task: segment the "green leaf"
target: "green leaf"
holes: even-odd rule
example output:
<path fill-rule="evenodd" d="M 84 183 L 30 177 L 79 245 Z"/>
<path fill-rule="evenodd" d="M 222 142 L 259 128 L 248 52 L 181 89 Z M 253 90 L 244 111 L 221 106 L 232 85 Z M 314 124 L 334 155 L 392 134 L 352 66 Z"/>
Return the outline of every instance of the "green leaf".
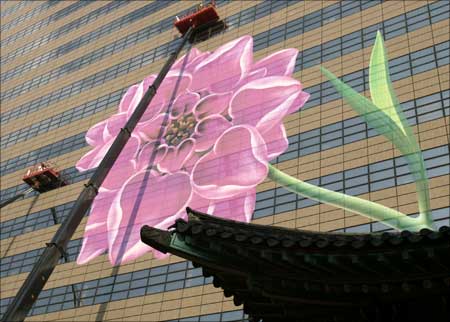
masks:
<path fill-rule="evenodd" d="M 402 143 L 404 136 L 402 129 L 385 113 L 381 110 L 368 99 L 351 88 L 340 80 L 332 73 L 323 67 L 320 68 L 324 74 L 330 81 L 336 89 L 354 110 L 373 128 L 381 135 L 385 136 L 392 142 Z"/>
<path fill-rule="evenodd" d="M 321 68 L 322 71 L 352 108 L 365 120 L 368 125 L 376 130 L 380 135 L 384 135 L 387 139 L 393 143 L 406 159 L 408 164 L 409 169 L 415 181 L 421 220 L 431 227 L 429 187 L 426 171 L 420 147 L 415 138 L 412 130 L 408 124 L 395 94 L 389 74 L 388 62 L 386 52 L 382 38 L 381 33 L 377 31 L 377 35 L 374 47 L 372 51 L 369 69 L 369 80 L 372 102 L 362 95 L 357 92 L 341 81 L 333 74 L 324 68 Z"/>
<path fill-rule="evenodd" d="M 423 220 L 430 220 L 430 205 L 428 180 L 421 150 L 419 145 L 415 138 L 412 130 L 408 124 L 394 91 L 390 77 L 388 60 L 383 38 L 379 30 L 377 34 L 369 65 L 369 84 L 372 101 L 378 108 L 388 115 L 391 120 L 401 129 L 404 135 L 403 140 L 398 140 L 392 141 L 398 150 L 399 149 L 405 157 L 408 163 L 409 169 L 416 183 L 416 187 L 418 196 L 419 209 L 422 216 L 428 218 Z"/>
<path fill-rule="evenodd" d="M 376 41 L 373 49 L 371 55 L 369 67 L 369 83 L 370 91 L 373 103 L 387 115 L 400 128 L 404 135 L 407 135 L 407 130 L 409 128 L 393 89 L 389 74 L 389 69 L 388 62 L 383 40 L 380 32 L 377 31 Z"/>
<path fill-rule="evenodd" d="M 431 229 L 431 226 L 417 218 L 410 217 L 394 209 L 389 208 L 383 205 L 361 198 L 344 194 L 310 184 L 289 175 L 281 171 L 269 164 L 269 172 L 268 176 L 275 182 L 279 184 L 288 190 L 295 193 L 320 202 L 338 207 L 383 223 L 393 228 L 401 231 L 403 230 L 418 231 L 424 228 Z"/>

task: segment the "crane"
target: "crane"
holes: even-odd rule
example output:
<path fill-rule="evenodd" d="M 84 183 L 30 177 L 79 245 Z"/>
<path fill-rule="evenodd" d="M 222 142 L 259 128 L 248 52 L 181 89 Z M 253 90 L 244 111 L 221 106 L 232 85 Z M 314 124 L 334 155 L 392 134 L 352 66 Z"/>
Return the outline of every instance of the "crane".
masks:
<path fill-rule="evenodd" d="M 23 321 L 45 285 L 56 266 L 60 258 L 66 256 L 66 246 L 75 232 L 85 214 L 92 204 L 97 194 L 99 189 L 131 135 L 142 116 L 156 94 L 159 87 L 187 42 L 194 42 L 196 33 L 212 28 L 217 29 L 217 25 L 221 28 L 226 28 L 225 24 L 221 22 L 216 10 L 215 2 L 206 5 L 202 3 L 192 12 L 181 18 L 176 17 L 174 25 L 182 35 L 182 40 L 173 53 L 172 52 L 152 84 L 148 88 L 135 110 L 117 136 L 108 151 L 77 199 L 72 209 L 51 240 L 29 274 L 5 313 L 2 321 Z M 205 41 L 205 36 L 200 39 Z"/>

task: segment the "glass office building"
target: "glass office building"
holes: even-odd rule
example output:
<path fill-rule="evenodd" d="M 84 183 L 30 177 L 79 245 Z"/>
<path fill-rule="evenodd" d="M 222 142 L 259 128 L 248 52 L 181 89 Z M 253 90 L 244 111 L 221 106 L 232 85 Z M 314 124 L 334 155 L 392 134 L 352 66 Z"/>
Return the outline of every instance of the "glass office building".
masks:
<path fill-rule="evenodd" d="M 244 35 L 252 35 L 255 61 L 286 48 L 299 49 L 293 76 L 303 84 L 303 90 L 311 95 L 301 110 L 284 118 L 289 145 L 287 150 L 271 162 L 286 173 L 322 187 L 372 200 L 410 215 L 418 214 L 415 186 L 405 160 L 392 144 L 373 130 L 346 104 L 320 71 L 319 66 L 324 66 L 358 91 L 369 97 L 368 68 L 371 50 L 378 30 L 382 33 L 388 53 L 391 78 L 403 110 L 422 149 L 430 185 L 432 215 L 437 227 L 450 224 L 450 172 L 449 3 L 445 1 L 236 1 L 218 0 L 218 10 L 228 26 L 226 31 L 194 46 L 203 51 L 211 51 L 228 42 Z M 87 129 L 116 113 L 122 96 L 130 86 L 159 71 L 179 39 L 173 27 L 174 15 L 181 16 L 198 4 L 193 1 L 1 1 L 1 200 L 5 200 L 27 189 L 21 178 L 28 168 L 39 162 L 50 160 L 57 164 L 68 181 L 69 185 L 41 194 L 32 194 L 1 209 L 1 289 L 1 314 L 3 314 L 42 252 L 68 213 L 93 171 L 80 172 L 74 167 L 78 160 L 91 149 L 85 139 Z M 113 267 L 105 253 L 85 264 L 77 265 L 76 259 L 81 247 L 87 216 L 69 243 L 67 261 L 62 258 L 26 319 L 32 321 L 124 321 L 239 321 L 245 318 L 242 307 L 237 307 L 191 263 L 174 256 L 157 260 L 149 253 L 131 262 Z M 262 224 L 318 231 L 375 232 L 390 230 L 387 226 L 358 215 L 304 198 L 290 192 L 267 179 L 257 186 L 256 201 L 252 222 Z"/>

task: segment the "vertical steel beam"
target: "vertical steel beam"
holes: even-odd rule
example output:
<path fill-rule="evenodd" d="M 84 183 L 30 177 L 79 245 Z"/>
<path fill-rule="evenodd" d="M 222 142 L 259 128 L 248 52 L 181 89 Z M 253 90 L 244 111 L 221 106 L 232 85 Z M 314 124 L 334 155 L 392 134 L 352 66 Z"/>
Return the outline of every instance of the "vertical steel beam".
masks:
<path fill-rule="evenodd" d="M 179 45 L 166 62 L 153 83 L 147 90 L 137 107 L 125 125 L 121 130 L 110 148 L 91 178 L 79 196 L 69 214 L 55 234 L 52 240 L 47 246 L 20 289 L 4 315 L 3 321 L 23 321 L 27 315 L 46 283 L 57 264 L 60 258 L 64 256 L 67 245 L 88 209 L 90 208 L 99 188 L 108 174 L 114 163 L 128 141 L 132 132 L 138 123 L 147 108 L 156 94 L 159 87 L 186 43 L 191 37 L 194 31 L 193 27 L 191 27 L 184 35 Z"/>

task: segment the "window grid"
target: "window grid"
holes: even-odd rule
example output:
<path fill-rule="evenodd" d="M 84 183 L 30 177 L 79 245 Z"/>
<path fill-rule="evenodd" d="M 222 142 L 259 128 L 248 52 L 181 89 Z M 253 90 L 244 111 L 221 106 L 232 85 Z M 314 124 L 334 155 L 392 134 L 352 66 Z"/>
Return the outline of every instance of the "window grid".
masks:
<path fill-rule="evenodd" d="M 39 257 L 43 252 L 45 248 L 39 248 L 30 251 L 6 257 L 0 258 L 0 278 L 6 277 L 31 271 L 33 267 L 34 263 L 38 261 Z M 81 238 L 69 241 L 66 251 L 68 257 L 68 261 L 75 261 L 78 254 L 81 248 L 82 240 Z M 61 258 L 59 262 L 60 264 L 66 262 Z"/>
<path fill-rule="evenodd" d="M 203 278 L 201 268 L 194 268 L 191 262 L 181 262 L 123 274 L 119 274 L 112 276 L 75 284 L 74 285 L 79 297 L 81 306 L 86 306 L 101 303 L 168 291 L 184 288 L 204 285 L 212 283 L 212 277 L 208 278 Z M 29 314 L 34 315 L 69 309 L 74 307 L 72 290 L 71 285 L 68 285 L 42 291 Z M 3 313 L 12 298 L 2 298 L 0 304 L 0 311 Z"/>
<path fill-rule="evenodd" d="M 47 10 L 58 3 L 58 1 L 45 1 L 47 2 L 41 4 L 25 14 L 19 16 L 9 22 L 1 27 L 0 30 L 4 32 L 25 21 L 33 17 L 42 12 Z M 1 16 L 2 17 L 9 14 L 14 12 L 28 4 L 32 2 L 22 1 L 17 5 L 6 10 L 2 11 Z M 8 13 L 9 9 L 15 8 L 17 7 L 18 8 L 14 10 L 9 12 Z"/>
<path fill-rule="evenodd" d="M 10 220 L 4 221 L 0 223 L 0 239 L 4 239 L 24 234 L 33 231 L 49 227 L 55 224 L 50 208 L 48 208 L 23 216 L 15 218 Z M 57 223 L 61 223 L 67 216 L 71 208 L 72 208 L 76 202 L 72 201 L 61 205 L 58 205 L 54 207 L 57 219 Z"/>
<path fill-rule="evenodd" d="M 39 86 L 45 84 L 66 74 L 74 71 L 93 63 L 103 58 L 108 55 L 112 55 L 138 43 L 147 40 L 160 33 L 173 27 L 173 18 L 168 18 L 163 21 L 134 33 L 94 51 L 45 74 L 39 76 L 30 81 L 19 85 L 1 94 L 3 101 L 14 98 L 19 95 Z M 250 12 L 256 11 L 261 6 L 272 7 L 277 10 L 289 4 L 294 4 L 294 2 L 278 1 L 276 6 L 271 2 L 266 2 L 247 9 L 228 18 L 234 20 L 239 19 L 240 16 Z M 179 13 L 180 16 L 192 9 L 193 7 Z M 139 56 L 127 61 L 140 60 Z M 100 79 L 95 86 L 104 82 Z M 168 48 L 163 46 L 162 51 L 164 52 Z M 272 13 L 269 10 L 267 14 Z M 153 54 L 147 57 L 153 57 Z M 168 53 L 163 53 L 164 56 Z"/>
<path fill-rule="evenodd" d="M 346 227 L 342 229 L 334 230 L 334 232 L 362 233 L 372 233 L 370 232 L 376 233 L 389 231 L 393 231 L 393 229 L 388 227 L 385 225 L 378 222 L 373 222 L 366 224 Z M 432 211 L 431 215 L 436 226 L 438 228 L 442 226 L 449 226 L 450 224 L 449 213 L 450 215 L 450 207 L 436 209 Z M 410 216 L 414 217 L 419 214 L 417 213 Z"/>
<path fill-rule="evenodd" d="M 22 1 L 24 2 L 17 2 L 19 3 L 15 5 L 5 9 L 1 11 L 0 16 L 2 18 L 8 15 L 12 14 L 20 9 L 21 9 L 29 4 L 29 2 Z M 3 32 L 3 29 L 2 30 Z"/>
<path fill-rule="evenodd" d="M 301 151 L 306 151 L 310 153 L 318 152 L 325 148 L 330 148 L 329 142 L 320 142 L 321 137 L 325 138 L 327 134 L 331 134 L 339 139 L 339 135 L 342 135 L 348 129 L 353 129 L 349 125 L 359 127 L 362 123 L 358 117 L 329 125 L 322 128 L 313 130 L 289 137 L 290 144 L 288 150 L 276 160 L 279 162 L 296 158 L 298 154 L 303 155 Z M 417 110 L 424 110 L 426 114 L 418 115 L 409 115 L 408 120 L 412 123 L 424 116 L 425 120 L 429 120 L 428 114 L 432 114 L 435 118 L 441 117 L 441 114 L 435 114 L 435 108 L 427 110 L 438 102 L 440 97 L 434 94 L 417 99 L 417 104 L 415 109 L 417 114 Z M 88 179 L 94 170 L 81 173 L 77 171 L 75 167 L 64 169 L 62 173 L 65 177 L 70 178 L 69 182 L 73 183 Z M 8 188 L 1 191 L 1 200 L 5 200 L 24 190 L 28 187 L 25 183 L 20 185 Z M 349 136 L 353 143 L 355 135 L 367 135 L 370 137 L 375 135 L 374 131 L 367 131 L 362 128 L 361 132 L 353 133 Z M 447 97 L 441 101 L 447 102 L 447 115 L 450 115 L 448 106 L 449 100 L 449 91 L 445 91 L 443 97 Z M 397 185 L 405 183 L 404 179 L 408 179 L 409 175 L 402 176 L 397 179 Z M 274 205 L 274 200 L 264 200 L 260 205 Z M 2 238 L 8 238 L 9 232 L 2 229 Z M 256 210 L 261 210 L 261 213 L 266 213 L 268 209 L 258 209 L 258 206 Z M 407 116 L 411 108 L 407 108 L 405 112 Z M 404 106 L 410 105 L 407 101 Z M 312 143 L 316 142 L 311 146 L 307 145 Z M 28 195 L 31 197 L 37 193 Z M 361 177 L 355 180 L 362 180 Z M 345 142 L 347 137 L 343 137 Z M 338 130 L 333 132 L 337 128 Z"/>
<path fill-rule="evenodd" d="M 369 127 L 361 117 L 357 116 L 351 118 L 297 134 L 288 137 L 289 144 L 288 149 L 272 163 L 277 163 L 293 159 L 322 151 L 372 137 L 377 136 L 377 132 Z M 444 117 L 450 114 L 450 107 L 449 102 L 450 90 L 435 93 L 412 100 L 401 103 L 401 106 L 408 122 L 412 126 Z"/>
<path fill-rule="evenodd" d="M 170 42 L 146 52 L 92 75 L 87 77 L 68 86 L 36 99 L 33 104 L 25 103 L 18 107 L 4 113 L 1 120 L 2 124 L 6 123 L 11 120 L 47 106 L 58 101 L 77 94 L 86 89 L 92 88 L 112 79 L 151 63 L 155 61 L 161 56 L 166 56 L 176 45 L 180 39 Z M 444 65 L 448 59 L 448 55 L 446 56 L 447 49 L 443 48 L 439 53 L 438 66 Z M 423 65 L 416 63 L 421 67 L 416 67 L 414 71 L 428 70 L 432 68 L 432 61 L 428 64 Z M 303 52 L 301 52 L 297 59 L 296 67 L 297 71 L 301 66 L 303 59 Z M 256 51 L 257 45 L 259 35 L 254 37 L 254 46 Z M 390 61 L 393 62 L 407 56 L 405 55 Z M 328 81 L 328 89 L 332 86 Z M 363 38 L 358 39 L 363 43 Z M 312 104 L 311 98 L 308 104 Z M 375 30 L 371 33 L 375 34 Z"/>
<path fill-rule="evenodd" d="M 59 67 L 44 74 L 40 75 L 5 92 L 1 93 L 2 100 L 5 101 L 12 99 L 35 88 L 48 83 L 53 80 L 62 76 L 80 69 L 96 62 L 107 56 L 115 54 L 125 49 L 147 40 L 173 27 L 173 18 L 169 17 L 157 23 L 122 38 Z M 268 1 L 261 3 L 224 19 L 228 25 L 231 20 L 235 27 L 251 22 L 250 20 L 239 19 L 243 16 L 250 16 L 261 8 L 269 7 L 265 12 L 266 15 L 270 14 L 296 2 L 290 2 L 286 1 L 278 1 L 274 2 Z M 192 10 L 195 6 L 189 8 L 178 13 L 177 16 L 182 16 L 186 13 Z"/>
<path fill-rule="evenodd" d="M 368 127 L 366 123 L 358 116 L 315 129 L 294 135 L 288 137 L 289 144 L 287 150 L 276 159 L 270 162 L 274 164 L 304 156 L 372 137 L 377 136 L 376 131 Z M 450 90 L 429 95 L 405 102 L 401 104 L 408 122 L 411 126 L 450 115 Z M 79 182 L 89 177 L 91 172 L 87 173 L 86 172 L 80 173 L 73 167 L 62 170 L 71 183 Z M 26 190 L 28 186 L 25 184 L 20 184 L 0 191 L 0 200 L 5 200 L 15 195 L 19 192 Z M 26 196 L 26 198 L 34 196 L 35 193 Z"/>
<path fill-rule="evenodd" d="M 83 1 L 78 1 L 58 11 L 44 19 L 37 22 L 14 34 L 1 41 L 1 46 L 5 46 L 34 32 L 42 28 L 75 12 L 80 9 L 93 3 L 93 0 L 85 0 Z M 4 57 L 1 64 L 2 66 L 8 62 L 13 58 L 18 55 L 24 54 L 27 51 L 20 51 L 20 47 L 19 49 L 15 50 Z M 33 40 L 30 44 L 35 42 Z M 27 47 L 28 45 L 24 46 Z"/>
<path fill-rule="evenodd" d="M 450 56 L 449 41 L 444 42 L 395 58 L 389 61 L 390 76 L 393 82 L 409 77 L 413 75 L 434 69 L 443 66 L 448 65 L 449 61 L 448 57 Z M 307 109 L 319 105 L 323 105 L 329 102 L 340 98 L 340 94 L 334 90 L 333 86 L 329 80 L 305 89 L 311 96 L 302 109 Z M 363 92 L 369 90 L 368 72 L 368 68 L 367 68 L 342 76 L 341 79 L 350 86 L 359 92 Z"/>
<path fill-rule="evenodd" d="M 369 164 L 365 166 L 358 167 L 316 178 L 306 181 L 309 183 L 333 190 L 345 193 L 349 195 L 359 195 L 414 182 L 408 171 L 407 164 L 403 156 Z M 255 210 L 253 216 L 254 219 L 260 218 L 317 205 L 319 202 L 302 197 L 283 188 L 282 186 L 278 188 L 256 193 L 256 199 Z M 423 153 L 429 179 L 450 173 L 450 162 L 449 147 L 445 145 L 438 147 L 426 150 Z M 26 255 L 30 252 L 9 256 L 2 259 L 1 272 L 2 276 L 8 276 L 24 272 L 32 268 L 33 261 L 27 258 L 33 258 L 37 260 L 37 256 Z M 442 225 L 450 225 L 449 219 L 438 215 L 435 219 L 441 221 L 437 222 Z M 68 253 L 72 261 L 77 253 Z M 378 223 L 377 225 L 381 225 L 386 228 L 383 224 Z M 39 250 L 32 250 L 33 253 Z"/>
<path fill-rule="evenodd" d="M 384 39 L 388 40 L 432 24 L 432 19 L 435 18 L 435 23 L 449 18 L 450 3 L 436 2 L 405 13 L 372 25 L 346 35 L 307 49 L 299 53 L 296 64 L 296 70 L 302 70 L 313 66 L 317 66 L 325 62 L 368 47 L 372 46 L 375 40 L 377 30 L 381 31 Z M 417 19 L 406 18 L 412 16 Z"/>
<path fill-rule="evenodd" d="M 241 310 L 230 311 L 210 314 L 205 315 L 195 316 L 178 319 L 165 321 L 166 322 L 229 322 L 233 321 L 238 322 L 248 322 L 248 316 Z"/>
<path fill-rule="evenodd" d="M 254 51 L 257 51 L 312 30 L 317 29 L 335 20 L 338 20 L 377 5 L 381 3 L 381 1 L 378 0 L 374 1 L 348 1 L 337 3 L 316 11 L 294 20 L 287 22 L 287 23 L 254 36 Z"/>
<path fill-rule="evenodd" d="M 73 184 L 84 180 L 90 178 L 95 169 L 89 170 L 84 172 L 80 172 L 74 167 L 68 167 L 70 168 L 62 169 L 60 173 L 62 177 L 65 178 L 68 184 Z M 28 189 L 30 186 L 24 183 L 19 185 L 4 189 L 0 191 L 0 200 L 5 200 L 14 196 L 19 193 L 24 191 Z M 25 196 L 24 199 L 34 197 L 40 193 L 33 191 Z"/>
<path fill-rule="evenodd" d="M 191 262 L 181 262 L 112 276 L 73 284 L 80 300 L 80 307 L 152 294 L 179 289 L 204 285 L 212 283 L 212 277 L 203 278 L 201 268 L 194 268 Z M 36 315 L 74 308 L 72 285 L 68 285 L 42 291 L 29 314 Z M 448 218 L 450 207 L 432 210 L 432 215 L 438 225 L 449 225 Z M 81 244 L 81 239 L 72 241 L 72 248 L 67 249 L 75 256 L 70 260 L 74 260 Z M 392 230 L 379 223 L 374 223 L 368 226 L 375 232 L 388 231 Z M 13 297 L 0 299 L 0 312 L 3 313 L 12 300 Z M 366 224 L 347 228 L 347 232 L 367 232 Z M 230 314 L 217 321 L 233 321 L 234 314 Z M 27 253 L 18 254 L 31 260 L 32 256 Z M 37 257 L 40 250 L 36 250 L 32 255 Z M 189 317 L 178 321 L 188 322 Z M 211 321 L 209 320 L 201 319 L 193 321 Z M 5 263 L 11 265 L 12 259 Z M 207 318 L 216 317 L 212 315 Z"/>
<path fill-rule="evenodd" d="M 386 160 L 355 168 L 308 180 L 306 182 L 350 195 L 359 195 L 406 184 L 414 182 L 410 174 L 404 157 L 397 157 L 395 158 Z M 260 218 L 274 215 L 278 213 L 290 211 L 320 204 L 319 202 L 303 197 L 298 196 L 282 187 L 275 189 L 257 193 L 256 198 L 256 204 L 253 218 Z M 424 160 L 427 171 L 428 178 L 432 178 L 449 174 L 450 172 L 450 162 L 449 147 L 445 145 L 423 151 Z"/>
<path fill-rule="evenodd" d="M 78 87 L 87 82 L 86 87 L 88 88 L 99 85 L 105 81 L 110 80 L 124 74 L 125 73 L 151 63 L 161 57 L 164 57 L 168 55 L 180 40 L 179 38 L 177 40 L 164 44 L 158 47 L 134 57 L 128 60 L 97 73 L 86 78 L 71 85 L 72 89 L 65 88 L 40 98 L 33 104 L 37 104 L 33 107 L 28 104 L 24 104 L 18 108 L 15 108 L 22 110 L 22 113 L 26 113 L 36 110 L 45 105 L 45 106 L 59 100 L 58 96 L 63 92 L 72 92 L 69 94 L 64 94 L 62 98 L 70 97 L 80 92 L 80 89 L 74 89 L 74 87 Z M 270 7 L 266 4 L 265 7 L 272 10 L 268 11 L 264 14 L 269 14 L 276 9 L 278 10 L 285 5 L 283 1 L 276 5 L 269 2 L 270 3 Z M 7 122 L 9 119 L 9 112 L 5 112 L 3 118 L 2 122 Z M 369 6 L 376 5 L 378 1 L 368 1 Z M 255 12 L 260 8 L 255 6 Z M 230 17 L 232 21 L 237 19 L 236 18 Z M 108 77 L 103 77 L 104 73 L 108 75 Z M 241 16 L 241 13 L 234 15 L 237 16 Z M 248 15 L 245 11 L 242 15 Z M 349 4 L 343 6 L 344 9 Z M 350 14 L 349 10 L 343 12 L 346 12 Z M 242 20 L 243 24 L 247 20 Z M 136 64 L 137 60 L 141 63 Z M 242 23 L 240 19 L 238 23 Z M 255 39 L 259 38 L 255 35 Z M 29 109 L 25 111 L 26 107 Z M 289 2 L 290 5 L 293 2 Z"/>
<path fill-rule="evenodd" d="M 410 182 L 407 174 L 406 163 L 401 160 L 397 162 L 396 159 L 383 161 L 363 167 L 348 170 L 341 174 L 333 174 L 320 178 L 313 182 L 331 188 L 342 189 L 341 191 L 347 189 L 347 179 L 350 183 L 349 188 L 355 188 L 354 193 L 358 193 L 360 188 L 364 191 L 362 182 L 367 182 L 366 184 L 368 191 L 375 191 L 390 184 L 400 178 L 397 184 L 402 184 Z M 137 275 L 130 278 L 113 276 L 113 280 L 108 280 L 104 281 L 105 285 L 101 285 L 100 280 L 77 284 L 85 293 L 87 299 L 84 305 L 90 305 L 107 301 L 120 299 L 124 296 L 130 297 L 141 296 L 143 291 L 140 283 L 146 279 L 145 273 L 141 276 Z M 319 132 L 324 134 L 318 136 L 320 137 L 319 141 L 320 149 L 326 149 L 333 146 L 335 139 L 334 135 L 339 133 L 344 139 L 350 137 L 348 143 L 360 140 L 359 135 L 367 137 L 375 136 L 375 133 L 360 123 L 357 117 L 352 119 L 343 121 L 339 128 L 337 123 L 321 128 Z M 31 315 L 46 313 L 71 308 L 69 302 L 74 301 L 70 297 L 71 290 L 65 286 L 60 288 L 48 290 L 49 291 L 43 299 L 38 307 L 34 307 Z M 405 107 L 405 112 L 411 125 L 442 117 L 434 115 L 441 115 L 439 111 L 442 107 L 431 106 L 432 110 L 430 111 L 430 104 L 439 103 L 438 97 L 433 97 L 432 100 L 417 107 Z M 445 154 L 439 155 L 443 151 L 435 152 L 428 152 L 435 149 L 427 150 L 428 155 L 427 164 L 432 164 L 433 176 L 439 175 L 447 170 L 449 173 L 448 146 Z M 411 74 L 422 72 L 428 69 L 422 69 L 424 65 L 435 66 L 430 68 L 436 68 L 436 64 L 420 57 L 410 57 L 408 61 Z M 344 228 L 338 231 L 356 232 L 385 231 L 386 227 L 378 223 L 362 225 Z M 282 190 L 273 192 L 274 199 L 267 198 L 258 201 L 267 201 L 275 208 L 275 201 L 279 201 L 281 205 L 290 203 L 294 199 Z M 433 212 L 433 216 L 436 221 L 443 225 L 449 225 L 449 221 L 448 217 L 450 208 L 446 207 Z M 434 62 L 444 62 L 440 66 L 448 64 L 448 41 L 438 45 L 447 50 L 434 52 Z M 443 98 L 444 114 L 449 116 L 449 91 L 445 91 L 440 94 Z M 172 287 L 177 287 L 182 284 L 178 278 L 183 275 L 183 271 L 176 271 L 174 275 L 176 279 L 169 282 L 179 282 L 172 284 Z M 1 309 L 0 312 L 4 312 L 7 305 L 11 302 L 11 298 L 1 299 L 0 305 Z M 194 319 L 193 321 L 202 321 L 200 317 L 193 317 L 178 320 L 181 321 L 192 321 L 190 319 Z M 116 279 L 119 286 L 116 289 L 116 298 L 109 294 L 116 285 Z M 306 139 L 314 139 L 317 135 L 314 133 L 307 133 L 312 131 L 307 132 Z M 126 286 L 130 287 L 132 282 L 136 282 L 132 288 L 133 292 L 129 292 Z M 286 208 L 280 207 L 276 211 L 284 211 L 290 207 L 286 205 Z M 295 142 L 294 142 L 291 136 L 289 150 Z M 297 144 L 303 140 L 300 133 L 298 139 Z M 367 78 L 367 74 L 364 70 L 361 77 Z M 168 272 L 166 275 L 166 285 L 169 281 Z M 147 288 L 144 294 L 151 294 Z M 151 291 L 157 292 L 159 288 L 157 287 Z M 368 85 L 362 85 L 362 91 Z M 344 180 L 344 184 L 340 184 L 340 180 Z M 89 292 L 95 288 L 95 293 Z M 414 105 L 420 104 L 415 100 Z M 358 81 L 350 78 L 349 81 L 354 81 Z M 393 175 L 396 180 L 391 180 Z M 414 113 L 408 113 L 414 109 Z M 416 17 L 410 16 L 411 20 Z M 103 288 L 99 291 L 102 286 L 108 286 Z M 439 17 L 445 16 L 441 13 Z M 418 19 L 412 22 L 417 23 Z M 325 88 L 325 92 L 330 88 Z M 306 145 L 305 148 L 309 147 L 310 145 Z M 27 255 L 26 259 L 31 258 Z M 432 97 L 434 94 L 426 97 Z M 279 162 L 283 160 L 276 159 Z M 267 197 L 270 193 L 264 195 Z M 414 64 L 412 60 L 416 60 Z"/>
<path fill-rule="evenodd" d="M 111 33 L 119 30 L 138 20 L 146 17 L 150 14 L 155 13 L 160 10 L 166 8 L 168 4 L 172 3 L 175 0 L 163 0 L 150 3 L 149 4 L 111 22 L 98 28 L 95 30 L 79 37 L 64 44 L 23 64 L 18 66 L 7 72 L 2 74 L 1 78 L 2 82 L 8 80 L 38 66 L 44 64 L 83 46 Z M 218 1 L 217 4 L 220 5 L 227 2 L 228 0 L 224 1 Z M 147 31 L 147 28 L 142 29 Z M 173 23 L 173 18 L 171 22 Z"/>
<path fill-rule="evenodd" d="M 430 70 L 440 66 L 449 63 L 444 59 L 437 58 L 439 53 L 443 52 L 450 56 L 449 41 L 410 53 L 394 59 L 389 62 L 391 70 L 391 78 L 394 81 L 411 76 L 414 72 L 424 72 L 426 69 L 413 69 L 419 67 L 425 61 L 429 62 L 426 68 Z M 76 150 L 87 145 L 84 139 L 84 132 L 74 136 L 5 161 L 0 164 L 0 170 L 4 175 L 34 164 L 40 159 L 46 160 L 52 157 Z M 312 108 L 314 106 L 321 105 L 340 98 L 338 91 L 336 92 L 328 80 L 317 85 L 305 89 L 311 96 L 302 109 Z M 363 91 L 368 89 L 368 68 L 345 75 L 341 78 L 349 85 L 354 87 L 358 91 Z M 65 141 L 71 141 L 74 145 L 67 145 Z M 28 104 L 22 111 L 28 108 L 33 108 Z M 12 111 L 19 111 L 22 109 L 16 109 Z M 421 60 L 416 58 L 421 56 Z M 358 84 L 357 88 L 354 84 Z"/>
<path fill-rule="evenodd" d="M 37 149 L 18 156 L 0 163 L 0 172 L 4 175 L 33 165 L 40 161 L 45 160 L 77 150 L 87 146 L 85 139 L 85 133 L 80 133 L 75 135 Z"/>
<path fill-rule="evenodd" d="M 122 97 L 125 93 L 127 89 L 125 88 L 103 96 L 61 113 L 39 122 L 32 124 L 29 126 L 7 134 L 1 137 L 0 147 L 5 148 L 17 143 L 66 125 L 72 122 L 100 112 L 114 106 L 114 107 L 118 105 Z"/>

